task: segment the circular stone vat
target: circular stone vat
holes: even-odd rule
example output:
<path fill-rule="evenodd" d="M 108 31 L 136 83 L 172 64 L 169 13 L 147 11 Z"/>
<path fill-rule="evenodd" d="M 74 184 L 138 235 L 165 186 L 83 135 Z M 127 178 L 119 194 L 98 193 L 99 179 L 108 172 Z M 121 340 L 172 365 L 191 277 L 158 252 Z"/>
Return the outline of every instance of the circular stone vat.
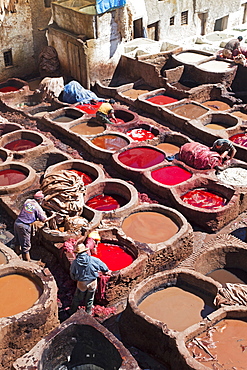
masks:
<path fill-rule="evenodd" d="M 190 102 L 192 103 L 181 104 L 176 106 L 175 104 L 173 107 L 166 108 L 168 109 L 173 113 L 177 115 L 179 115 L 189 119 L 195 119 L 200 117 L 208 112 L 208 109 L 200 105 L 195 103 L 196 102 Z"/>
<path fill-rule="evenodd" d="M 235 166 L 230 167 L 225 169 L 221 171 L 217 171 L 216 175 L 219 180 L 225 184 L 233 186 L 242 186 L 247 187 L 247 169 L 243 167 L 235 165 Z"/>
<path fill-rule="evenodd" d="M 132 264 L 132 263 L 135 259 L 135 257 L 127 250 L 122 247 L 122 246 L 110 243 L 104 242 L 105 243 L 102 242 L 97 244 L 97 253 L 93 254 L 96 257 L 103 261 L 107 265 L 109 269 L 113 271 L 117 271 L 122 269 Z"/>
<path fill-rule="evenodd" d="M 85 205 L 90 208 L 96 211 L 104 212 L 108 212 L 112 211 L 116 214 L 120 214 L 128 209 L 131 209 L 137 205 L 138 201 L 138 195 L 136 190 L 133 186 L 129 184 L 124 181 L 116 179 L 108 179 L 110 180 L 99 181 L 92 185 L 88 186 L 86 191 L 85 198 Z"/>
<path fill-rule="evenodd" d="M 34 182 L 36 174 L 34 170 L 30 166 L 23 164 L 25 163 L 20 164 L 16 162 L 9 162 L 1 166 L 0 173 L 0 194 L 5 194 L 22 191 L 32 184 Z"/>
<path fill-rule="evenodd" d="M 121 109 L 115 108 L 114 110 L 114 114 L 117 120 L 117 123 L 116 123 L 111 119 L 110 119 L 113 124 L 112 123 L 111 128 L 112 126 L 116 128 L 122 129 L 123 127 L 127 127 L 131 125 L 135 124 L 139 122 L 139 118 L 138 114 L 135 113 L 126 109 Z"/>
<path fill-rule="evenodd" d="M 13 78 L 8 79 L 8 80 L 1 83 L 0 84 L 0 93 L 4 93 L 2 94 L 8 93 L 12 93 L 21 89 L 25 87 L 26 85 L 28 88 L 28 84 L 24 81 L 19 79 Z"/>
<path fill-rule="evenodd" d="M 226 198 L 221 194 L 211 190 L 209 191 L 208 189 L 204 188 L 197 188 L 188 191 L 184 194 L 181 197 L 182 201 L 194 207 L 206 209 L 214 209 L 219 207 L 223 207 L 228 203 L 228 199 Z"/>
<path fill-rule="evenodd" d="M 226 62 L 227 61 L 213 60 L 209 60 L 211 61 L 204 62 L 199 65 L 199 68 L 205 71 L 213 73 L 221 73 L 228 72 L 232 67 L 232 63 Z"/>
<path fill-rule="evenodd" d="M 47 149 L 44 144 L 44 142 L 45 138 L 40 134 L 36 132 L 27 130 L 20 130 L 4 135 L 0 140 L 0 145 L 6 149 L 10 150 L 14 152 L 38 152 L 42 152 Z"/>
<path fill-rule="evenodd" d="M 0 123 L 0 135 L 1 137 L 6 134 L 14 131 L 21 130 L 22 128 L 22 126 L 16 123 L 9 123 L 7 120 L 7 123 Z"/>
<path fill-rule="evenodd" d="M 81 176 L 85 186 L 86 186 L 92 183 L 97 180 L 103 180 L 105 176 L 103 170 L 97 165 L 87 161 L 72 159 L 74 160 L 68 160 L 61 163 L 56 164 L 52 166 L 49 166 L 45 173 L 45 176 L 53 172 L 55 172 L 63 170 L 70 170 L 75 172 L 80 176 Z"/>
<path fill-rule="evenodd" d="M 54 111 L 55 109 L 55 107 L 46 105 L 44 106 L 40 106 L 29 110 L 28 113 L 35 118 L 42 118 L 44 115 Z"/>
<path fill-rule="evenodd" d="M 177 102 L 179 100 L 168 95 L 162 94 L 160 94 L 146 99 L 148 101 L 154 104 L 159 105 L 165 105 Z"/>
<path fill-rule="evenodd" d="M 231 114 L 245 121 L 247 120 L 247 114 L 245 113 L 240 112 L 242 111 L 234 111 L 236 112 L 231 112 Z"/>
<path fill-rule="evenodd" d="M 199 62 L 200 62 L 209 56 L 213 55 L 212 54 L 201 51 L 193 51 L 187 50 L 189 51 L 184 51 L 178 54 L 174 54 L 173 53 L 172 58 L 184 64 L 196 64 Z"/>
<path fill-rule="evenodd" d="M 239 145 L 243 147 L 247 147 L 247 133 L 239 133 L 234 135 L 230 137 L 229 136 L 229 140 L 230 140 L 234 143 Z"/>
<path fill-rule="evenodd" d="M 90 316 L 86 314 L 84 310 L 80 310 L 50 333 L 48 337 L 43 339 L 26 355 L 16 361 L 13 365 L 13 369 L 16 370 L 32 368 L 34 370 L 43 369 L 47 370 L 70 369 L 93 369 L 98 370 L 102 369 L 113 370 L 138 370 L 140 369 L 137 363 L 130 353 L 114 335 Z"/>
<path fill-rule="evenodd" d="M 155 170 L 151 171 L 151 177 L 156 181 L 164 185 L 168 185 L 171 186 L 176 185 L 187 180 L 193 176 L 190 172 L 179 166 L 173 165 L 175 166 L 165 166 Z"/>
<path fill-rule="evenodd" d="M 117 156 L 118 162 L 119 162 L 123 165 L 132 169 L 143 170 L 153 166 L 162 162 L 165 160 L 165 153 L 152 147 L 144 146 L 140 146 L 136 147 L 124 150 L 119 154 Z"/>
<path fill-rule="evenodd" d="M 129 137 L 135 141 L 141 141 L 152 140 L 156 135 L 150 131 L 143 128 L 133 128 L 135 129 L 128 130 L 126 133 Z"/>
<path fill-rule="evenodd" d="M 176 349 L 176 336 L 182 331 L 195 324 L 201 321 L 216 309 L 213 303 L 215 297 L 217 293 L 217 286 L 213 283 L 209 282 L 203 275 L 187 270 L 178 269 L 167 272 L 161 272 L 147 278 L 137 285 L 130 293 L 128 299 L 128 304 L 120 319 L 120 332 L 123 340 L 145 352 L 150 354 L 163 363 L 169 360 L 174 361 L 166 355 L 166 351 L 170 352 Z"/>
<path fill-rule="evenodd" d="M 71 131 L 80 135 L 97 135 L 103 133 L 105 130 L 105 126 L 102 125 L 98 123 L 98 122 L 91 119 L 80 123 L 76 125 L 70 126 L 69 128 Z"/>
<path fill-rule="evenodd" d="M 78 109 L 72 108 L 64 108 L 60 109 L 51 114 L 50 114 L 49 118 L 54 122 L 59 123 L 68 123 L 83 117 L 83 113 Z"/>
<path fill-rule="evenodd" d="M 164 242 L 175 236 L 181 228 L 182 222 L 178 214 L 172 211 L 170 208 L 161 206 L 153 206 L 149 209 L 142 208 L 138 211 L 133 212 L 123 219 L 122 225 L 122 229 L 126 236 L 131 238 L 139 242 L 149 244 L 155 244 Z"/>
<path fill-rule="evenodd" d="M 207 115 L 202 122 L 205 128 L 213 130 L 213 131 L 218 130 L 225 130 L 231 128 L 231 129 L 237 127 L 237 126 L 239 122 L 237 118 L 233 117 L 229 114 L 221 113 L 212 113 L 208 115 Z"/>
<path fill-rule="evenodd" d="M 173 156 L 179 153 L 180 149 L 180 147 L 176 145 L 169 143 L 163 142 L 165 143 L 161 143 L 156 146 L 156 147 L 160 149 L 166 153 L 166 156 Z"/>
<path fill-rule="evenodd" d="M 196 326 L 178 336 L 178 349 L 182 357 L 176 359 L 176 364 L 177 368 L 201 370 L 202 369 L 245 369 L 246 365 L 247 357 L 245 350 L 247 343 L 247 337 L 246 333 L 247 327 L 247 313 L 246 308 L 242 307 L 230 307 L 224 311 L 220 310 L 211 315 L 211 320 L 202 327 Z"/>
<path fill-rule="evenodd" d="M 228 104 L 222 101 L 218 100 L 210 100 L 202 103 L 200 104 L 212 110 L 217 111 L 223 111 L 231 109 L 231 106 Z"/>
<path fill-rule="evenodd" d="M 128 141 L 125 137 L 118 134 L 112 133 L 113 134 L 108 134 L 100 135 L 91 140 L 91 143 L 100 148 L 105 150 L 113 152 L 117 151 L 126 146 L 130 143 Z"/>
<path fill-rule="evenodd" d="M 12 316 L 27 310 L 34 305 L 34 303 L 38 300 L 42 293 L 41 287 L 33 280 L 31 278 L 21 274 L 15 273 L 11 273 L 0 277 L 0 290 L 1 298 L 2 302 L 0 310 L 0 318 Z"/>

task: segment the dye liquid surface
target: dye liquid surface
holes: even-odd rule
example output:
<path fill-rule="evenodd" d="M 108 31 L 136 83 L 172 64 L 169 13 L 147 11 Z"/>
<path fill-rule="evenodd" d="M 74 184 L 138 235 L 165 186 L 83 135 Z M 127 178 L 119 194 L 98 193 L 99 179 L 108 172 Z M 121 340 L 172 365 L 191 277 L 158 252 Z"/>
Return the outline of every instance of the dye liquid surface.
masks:
<path fill-rule="evenodd" d="M 129 97 L 134 100 L 138 98 L 138 96 L 149 92 L 151 90 L 149 89 L 144 89 L 138 88 L 140 89 L 134 89 L 134 88 L 120 93 L 123 95 Z"/>
<path fill-rule="evenodd" d="M 180 197 L 186 203 L 191 205 L 195 207 L 207 209 L 212 209 L 225 206 L 227 203 L 227 199 L 215 193 L 207 191 L 208 190 L 199 189 L 196 189 L 189 191 Z"/>
<path fill-rule="evenodd" d="M 90 199 L 85 204 L 89 207 L 99 211 L 110 211 L 119 208 L 127 203 L 126 199 L 116 194 L 112 195 L 101 194 Z"/>
<path fill-rule="evenodd" d="M 210 124 L 206 124 L 205 127 L 208 128 L 215 130 L 222 130 L 227 128 L 227 126 L 222 123 L 208 123 Z"/>
<path fill-rule="evenodd" d="M 247 134 L 245 133 L 239 133 L 241 134 L 237 134 L 230 137 L 229 139 L 236 144 L 240 145 L 244 147 L 247 147 Z"/>
<path fill-rule="evenodd" d="M 175 185 L 187 180 L 192 177 L 191 173 L 182 168 L 178 166 L 168 166 L 161 168 L 151 172 L 151 175 L 153 179 L 165 185 Z"/>
<path fill-rule="evenodd" d="M 125 234 L 133 239 L 143 243 L 154 243 L 152 244 L 163 242 L 169 239 L 177 233 L 179 229 L 177 225 L 168 217 L 160 213 L 156 212 L 138 212 L 130 215 L 123 221 L 122 228 Z"/>
<path fill-rule="evenodd" d="M 137 147 L 139 148 L 134 148 L 127 150 L 122 153 L 119 154 L 118 159 L 125 165 L 132 168 L 143 169 L 153 166 L 161 162 L 165 159 L 165 155 L 162 153 L 156 150 L 149 148 L 141 147 Z"/>
<path fill-rule="evenodd" d="M 231 167 L 217 173 L 217 177 L 223 182 L 226 184 L 232 185 L 235 186 L 247 186 L 247 169 L 239 167 Z"/>
<path fill-rule="evenodd" d="M 190 52 L 183 52 L 179 54 L 175 57 L 180 61 L 186 63 L 196 63 L 200 61 L 201 61 L 207 57 L 203 54 L 196 53 Z"/>
<path fill-rule="evenodd" d="M 128 143 L 127 140 L 119 136 L 115 135 L 104 135 L 97 137 L 92 140 L 92 143 L 97 146 L 103 149 L 114 151 L 116 151 L 124 147 L 129 144 Z"/>
<path fill-rule="evenodd" d="M 162 144 L 158 144 L 156 147 L 164 151 L 165 152 L 167 156 L 171 156 L 176 154 L 179 153 L 180 148 L 177 146 L 173 144 L 167 143 L 160 143 Z"/>
<path fill-rule="evenodd" d="M 195 119 L 201 116 L 207 112 L 207 109 L 202 107 L 195 104 L 189 103 L 190 104 L 186 104 L 173 108 L 168 108 L 173 111 L 172 112 L 190 119 Z"/>
<path fill-rule="evenodd" d="M 194 324 L 202 320 L 207 315 L 204 315 L 204 310 L 206 305 L 203 299 L 194 294 L 177 287 L 169 287 L 151 294 L 141 302 L 138 308 L 152 318 L 158 320 L 167 324 L 168 328 L 173 330 L 182 331 Z M 212 307 L 211 312 L 214 311 Z"/>
<path fill-rule="evenodd" d="M 131 138 L 136 141 L 144 141 L 149 139 L 153 139 L 155 136 L 154 134 L 147 130 L 140 128 L 138 129 L 128 130 L 126 134 Z"/>
<path fill-rule="evenodd" d="M 164 105 L 176 102 L 178 101 L 178 99 L 165 95 L 157 95 L 155 96 L 147 99 L 147 101 L 148 101 L 158 105 Z"/>
<path fill-rule="evenodd" d="M 66 123 L 74 121 L 74 120 L 78 118 L 75 118 L 64 115 L 65 116 L 61 116 L 53 119 L 53 121 L 62 123 Z"/>
<path fill-rule="evenodd" d="M 243 120 L 247 120 L 247 114 L 245 114 L 239 111 L 235 111 L 237 112 L 232 112 L 231 114 L 237 117 L 242 119 Z"/>
<path fill-rule="evenodd" d="M 18 91 L 19 89 L 15 87 L 11 86 L 7 86 L 0 88 L 0 92 L 2 93 L 6 93 L 11 92 Z"/>
<path fill-rule="evenodd" d="M 240 370 L 246 370 L 247 358 L 247 322 L 242 320 L 232 319 L 224 319 L 191 341 L 186 344 L 187 347 L 192 356 L 200 363 L 211 369 Z M 203 346 L 200 345 L 202 342 Z"/>
<path fill-rule="evenodd" d="M 226 72 L 231 68 L 231 64 L 227 62 L 223 61 L 212 60 L 201 64 L 200 63 L 200 68 L 206 71 L 213 72 Z"/>
<path fill-rule="evenodd" d="M 73 169 L 69 170 L 76 173 L 82 178 L 82 180 L 85 186 L 93 182 L 94 180 L 92 179 L 94 178 L 89 175 L 85 173 L 78 170 Z"/>
<path fill-rule="evenodd" d="M 101 133 L 105 130 L 104 126 L 100 125 L 99 123 L 95 122 L 87 121 L 89 122 L 84 122 L 80 124 L 74 126 L 70 128 L 70 130 L 81 135 L 96 135 Z"/>
<path fill-rule="evenodd" d="M 222 111 L 227 110 L 231 108 L 228 104 L 218 100 L 210 100 L 200 104 L 202 104 L 202 105 L 211 109 L 211 110 L 218 111 Z"/>
<path fill-rule="evenodd" d="M 22 172 L 17 170 L 9 169 L 5 170 L 0 171 L 0 186 L 14 185 L 26 179 L 26 175 Z"/>
<path fill-rule="evenodd" d="M 0 294 L 1 298 L 0 313 L 0 317 L 6 317 L 11 316 L 26 310 L 33 306 L 33 305 L 40 296 L 41 294 L 40 288 L 38 287 L 36 283 L 27 277 L 17 274 L 5 275 L 7 276 L 0 277 Z"/>
<path fill-rule="evenodd" d="M 221 268 L 223 269 L 218 269 L 214 270 L 206 275 L 207 276 L 212 278 L 222 284 L 228 283 L 239 284 L 246 284 L 247 282 L 247 274 L 245 271 L 238 269 L 227 269 Z"/>
<path fill-rule="evenodd" d="M 125 251 L 124 249 L 117 245 L 104 243 L 98 243 L 97 249 L 97 253 L 93 255 L 97 257 L 103 261 L 107 265 L 110 270 L 115 271 L 120 270 L 128 266 L 132 263 L 134 259 L 133 256 Z"/>
<path fill-rule="evenodd" d="M 36 147 L 37 145 L 36 143 L 30 140 L 18 139 L 20 140 L 15 140 L 5 145 L 4 148 L 14 151 L 22 151 L 30 149 Z"/>

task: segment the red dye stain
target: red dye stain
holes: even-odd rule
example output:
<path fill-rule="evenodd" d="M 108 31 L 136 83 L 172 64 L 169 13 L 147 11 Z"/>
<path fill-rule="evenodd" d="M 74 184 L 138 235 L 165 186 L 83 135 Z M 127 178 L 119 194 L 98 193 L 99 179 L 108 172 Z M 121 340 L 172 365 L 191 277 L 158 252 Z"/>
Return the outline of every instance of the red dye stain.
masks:
<path fill-rule="evenodd" d="M 222 207 L 226 205 L 227 203 L 227 199 L 215 193 L 207 191 L 203 189 L 195 189 L 190 191 L 189 191 L 182 196 L 181 197 L 182 200 L 186 203 L 199 208 L 209 209 L 213 209 L 218 207 Z"/>
<path fill-rule="evenodd" d="M 19 89 L 15 87 L 9 86 L 4 87 L 0 88 L 0 92 L 3 93 L 13 92 L 14 91 L 18 91 Z"/>
<path fill-rule="evenodd" d="M 121 207 L 125 205 L 126 204 L 126 200 L 122 197 L 116 194 L 112 195 L 108 195 L 102 194 L 89 199 L 86 203 L 86 205 L 91 208 L 100 211 L 110 211 Z"/>
<path fill-rule="evenodd" d="M 155 136 L 154 134 L 147 130 L 141 128 L 135 129 L 127 131 L 127 135 L 131 138 L 136 141 L 144 141 L 149 139 L 153 139 Z"/>
<path fill-rule="evenodd" d="M 242 134 L 237 134 L 230 137 L 230 140 L 235 143 L 242 146 L 247 147 L 247 134 L 245 133 L 240 133 Z"/>
<path fill-rule="evenodd" d="M 22 172 L 17 170 L 9 169 L 5 170 L 0 171 L 0 186 L 4 186 L 11 185 L 18 183 L 26 179 L 26 175 Z"/>
<path fill-rule="evenodd" d="M 95 257 L 97 257 L 103 261 L 107 265 L 110 270 L 115 271 L 120 270 L 128 266 L 132 263 L 134 259 L 133 256 L 132 256 L 119 246 L 111 244 L 99 243 L 97 249 L 97 254 L 94 254 Z"/>
<path fill-rule="evenodd" d="M 155 165 L 162 162 L 165 158 L 164 154 L 154 149 L 142 147 L 138 147 L 140 148 L 134 148 L 127 150 L 122 153 L 120 153 L 118 157 L 121 162 L 125 165 L 129 167 L 140 169 L 144 169 Z"/>
<path fill-rule="evenodd" d="M 95 114 L 100 106 L 101 106 L 102 102 L 98 102 L 97 104 L 88 104 L 78 105 L 75 107 L 85 112 L 86 113 L 91 114 Z"/>
<path fill-rule="evenodd" d="M 116 123 L 115 120 L 114 121 L 111 117 L 110 120 L 113 124 L 117 124 L 117 125 L 121 124 L 125 124 L 126 122 L 122 119 L 116 117 Z"/>
<path fill-rule="evenodd" d="M 86 185 L 87 185 L 93 182 L 93 178 L 85 173 L 74 169 L 69 170 L 76 173 L 82 178 L 82 180 L 85 186 Z"/>
<path fill-rule="evenodd" d="M 164 105 L 176 102 L 179 100 L 166 95 L 157 95 L 155 96 L 147 99 L 147 100 L 155 104 L 160 105 Z"/>
<path fill-rule="evenodd" d="M 192 177 L 191 173 L 184 169 L 178 166 L 168 166 L 156 170 L 151 173 L 152 178 L 157 181 L 165 185 L 175 185 L 187 180 Z"/>
<path fill-rule="evenodd" d="M 34 142 L 29 140 L 18 139 L 20 140 L 15 140 L 5 145 L 4 148 L 14 151 L 21 151 L 33 148 L 38 145 Z"/>

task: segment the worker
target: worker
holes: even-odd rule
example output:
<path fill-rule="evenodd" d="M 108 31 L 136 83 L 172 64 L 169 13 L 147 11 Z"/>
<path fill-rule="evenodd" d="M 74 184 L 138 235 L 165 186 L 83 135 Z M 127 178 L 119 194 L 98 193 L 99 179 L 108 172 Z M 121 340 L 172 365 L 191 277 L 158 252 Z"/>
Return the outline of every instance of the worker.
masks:
<path fill-rule="evenodd" d="M 116 124 L 117 122 L 116 118 L 114 114 L 114 109 L 111 105 L 115 103 L 115 100 L 111 98 L 109 101 L 110 102 L 105 102 L 101 104 L 96 113 L 96 119 L 102 124 L 113 124 L 112 120 L 111 122 L 110 119 L 111 118 Z"/>
<path fill-rule="evenodd" d="M 77 286 L 72 302 L 69 314 L 73 314 L 77 309 L 80 304 L 84 301 L 85 309 L 88 314 L 92 315 L 92 310 L 95 293 L 97 286 L 97 282 L 98 272 L 100 271 L 104 274 L 111 275 L 111 272 L 105 263 L 100 260 L 99 258 L 91 256 L 87 253 L 88 249 L 83 243 L 80 243 L 75 246 L 74 251 L 77 255 L 75 260 L 72 263 L 70 269 L 70 275 L 73 280 L 77 281 Z"/>
<path fill-rule="evenodd" d="M 242 38 L 244 37 L 240 36 L 239 35 L 237 39 L 232 39 L 226 43 L 226 44 L 223 51 L 223 57 L 226 52 L 224 51 L 226 50 L 231 51 L 229 52 L 233 53 L 233 51 L 238 51 L 238 53 L 241 53 L 240 42 L 244 39 Z"/>
<path fill-rule="evenodd" d="M 213 151 L 215 151 L 220 154 L 220 156 L 222 159 L 224 161 L 228 159 L 230 160 L 234 157 L 236 153 L 236 149 L 235 149 L 233 144 L 230 140 L 224 139 L 217 139 L 213 144 L 212 148 L 210 149 Z M 228 157 L 229 155 L 229 159 Z"/>
<path fill-rule="evenodd" d="M 23 260 L 30 261 L 30 254 L 29 252 L 31 248 L 31 224 L 37 220 L 44 222 L 48 221 L 51 217 L 47 218 L 47 217 L 41 206 L 41 204 L 44 198 L 42 191 L 39 191 L 34 194 L 33 199 L 28 199 L 24 202 L 23 206 L 19 215 L 15 221 L 14 225 L 15 247 L 16 253 L 20 248 L 21 250 Z M 54 214 L 51 216 L 53 217 L 56 215 Z"/>

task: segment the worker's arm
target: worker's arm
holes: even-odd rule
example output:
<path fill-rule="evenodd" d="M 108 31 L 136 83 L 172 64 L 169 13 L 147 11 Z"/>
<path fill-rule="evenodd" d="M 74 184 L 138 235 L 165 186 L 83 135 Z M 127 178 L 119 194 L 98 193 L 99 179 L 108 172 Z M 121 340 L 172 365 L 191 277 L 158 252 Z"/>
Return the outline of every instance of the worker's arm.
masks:
<path fill-rule="evenodd" d="M 236 153 L 236 149 L 234 147 L 231 152 L 230 159 L 229 157 L 230 160 L 234 157 Z"/>
<path fill-rule="evenodd" d="M 113 119 L 116 124 L 117 122 L 117 120 L 114 114 L 114 111 L 112 111 L 109 113 L 109 117 Z"/>

